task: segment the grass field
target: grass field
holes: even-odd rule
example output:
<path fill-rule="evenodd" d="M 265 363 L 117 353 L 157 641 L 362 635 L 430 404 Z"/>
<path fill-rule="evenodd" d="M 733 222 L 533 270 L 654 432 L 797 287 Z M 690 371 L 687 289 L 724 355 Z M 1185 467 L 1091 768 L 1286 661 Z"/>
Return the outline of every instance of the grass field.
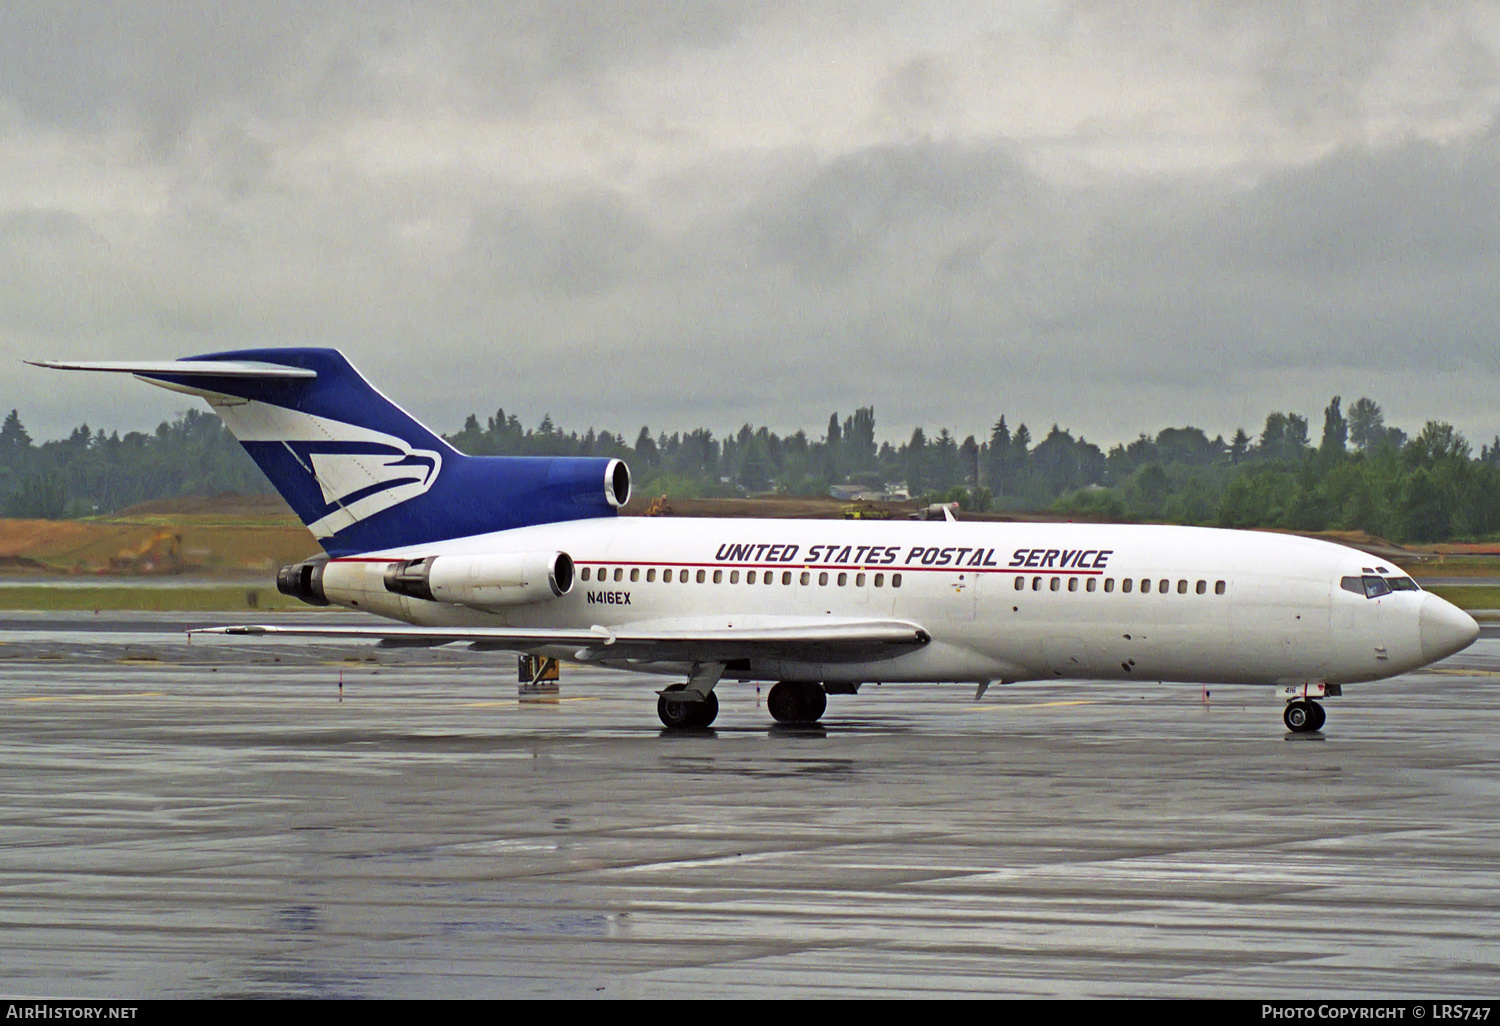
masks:
<path fill-rule="evenodd" d="M 1465 610 L 1500 610 L 1500 585 L 1494 586 L 1437 586 L 1426 589 Z"/>

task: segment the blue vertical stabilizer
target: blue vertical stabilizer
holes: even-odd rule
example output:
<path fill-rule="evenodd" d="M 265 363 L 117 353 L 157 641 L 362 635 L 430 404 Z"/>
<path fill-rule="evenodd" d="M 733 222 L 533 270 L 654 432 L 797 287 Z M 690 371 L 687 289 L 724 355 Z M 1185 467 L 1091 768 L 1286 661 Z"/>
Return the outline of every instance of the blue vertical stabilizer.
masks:
<path fill-rule="evenodd" d="M 621 461 L 602 458 L 466 457 L 374 389 L 337 350 L 288 348 L 244 350 L 193 357 L 179 361 L 102 364 L 48 364 L 66 368 L 130 372 L 150 382 L 205 398 L 331 556 L 350 555 L 545 523 L 614 515 L 629 497 L 629 471 Z"/>

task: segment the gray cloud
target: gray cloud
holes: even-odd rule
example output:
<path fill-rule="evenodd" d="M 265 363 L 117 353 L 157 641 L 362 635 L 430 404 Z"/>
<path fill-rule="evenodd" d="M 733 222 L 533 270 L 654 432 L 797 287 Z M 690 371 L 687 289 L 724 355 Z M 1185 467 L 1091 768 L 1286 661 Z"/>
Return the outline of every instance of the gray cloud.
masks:
<path fill-rule="evenodd" d="M 1361 5 L 1339 17 L 1270 3 L 1026 11 L 1010 4 L 958 18 L 950 9 L 756 5 L 342 5 L 326 11 L 266 2 L 175 17 L 151 5 L 0 5 L 0 347 L 13 365 L 0 371 L 35 435 L 65 431 L 112 382 L 80 386 L 14 366 L 19 357 L 169 355 L 256 344 L 336 344 L 408 406 L 444 429 L 497 406 L 574 426 L 732 429 L 744 421 L 818 430 L 830 410 L 875 403 L 883 434 L 905 435 L 915 423 L 981 432 L 1002 412 L 1043 427 L 1056 420 L 1104 442 L 1187 420 L 1228 432 L 1279 407 L 1315 413 L 1333 392 L 1385 399 L 1395 421 L 1445 415 L 1479 438 L 1500 429 L 1492 344 L 1500 325 L 1496 280 L 1500 21 L 1485 5 Z M 108 406 L 144 425 L 174 406 L 141 389 Z M 1388 88 L 1416 68 L 1421 89 Z"/>

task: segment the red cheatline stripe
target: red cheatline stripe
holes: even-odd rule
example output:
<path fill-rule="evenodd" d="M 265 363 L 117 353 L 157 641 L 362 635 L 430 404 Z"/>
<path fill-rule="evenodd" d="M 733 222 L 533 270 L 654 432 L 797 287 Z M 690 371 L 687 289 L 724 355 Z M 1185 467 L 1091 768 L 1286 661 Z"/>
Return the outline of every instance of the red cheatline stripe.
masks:
<path fill-rule="evenodd" d="M 896 565 L 888 564 L 858 565 L 854 564 L 756 563 L 672 562 L 608 560 L 572 556 L 576 565 L 663 568 L 782 570 L 836 570 L 856 572 L 928 572 L 1011 574 L 1045 576 L 1103 576 L 1107 571 L 1095 570 L 1044 568 L 992 568 L 957 566 Z M 394 557 L 339 557 L 329 561 L 337 563 L 378 563 L 383 564 L 404 561 Z"/>

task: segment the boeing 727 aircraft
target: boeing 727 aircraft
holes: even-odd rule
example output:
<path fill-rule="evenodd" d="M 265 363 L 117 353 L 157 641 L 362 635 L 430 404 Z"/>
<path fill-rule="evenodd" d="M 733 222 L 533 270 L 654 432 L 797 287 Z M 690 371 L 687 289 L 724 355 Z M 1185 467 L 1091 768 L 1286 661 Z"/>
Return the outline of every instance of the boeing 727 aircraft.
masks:
<path fill-rule="evenodd" d="M 705 727 L 716 719 L 720 681 L 772 681 L 767 707 L 778 722 L 812 722 L 823 716 L 827 694 L 852 694 L 869 682 L 968 682 L 980 697 L 989 684 L 1067 678 L 1280 686 L 1286 699 L 1284 722 L 1292 732 L 1318 731 L 1326 718 L 1318 699 L 1339 694 L 1343 685 L 1392 677 L 1452 655 L 1477 638 L 1476 621 L 1393 567 L 1352 548 L 1293 536 L 1174 526 L 860 521 L 676 520 L 617 517 L 631 492 L 628 466 L 612 459 L 464 456 L 371 387 L 336 350 L 293 348 L 245 350 L 166 361 L 38 363 L 60 369 L 121 372 L 207 400 L 320 542 L 328 555 L 282 569 L 277 587 L 313 605 L 339 605 L 403 622 L 389 627 L 226 627 L 216 633 L 374 639 L 417 645 L 455 643 L 679 677 L 659 693 L 658 714 L 668 728 Z"/>

